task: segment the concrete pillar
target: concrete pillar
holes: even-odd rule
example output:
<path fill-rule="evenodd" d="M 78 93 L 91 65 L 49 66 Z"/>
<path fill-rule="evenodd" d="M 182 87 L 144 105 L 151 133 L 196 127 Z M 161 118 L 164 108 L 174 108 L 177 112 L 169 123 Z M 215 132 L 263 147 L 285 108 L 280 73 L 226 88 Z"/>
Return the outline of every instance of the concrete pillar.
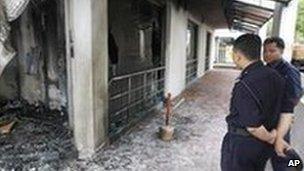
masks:
<path fill-rule="evenodd" d="M 216 56 L 216 46 L 215 35 L 213 30 L 210 30 L 211 36 L 211 45 L 210 50 L 211 48 L 210 53 L 210 62 L 209 60 L 210 64 L 209 62 L 210 69 L 214 69 L 213 68 Z"/>
<path fill-rule="evenodd" d="M 219 44 L 220 46 L 219 41 L 219 37 L 215 37 L 215 52 L 214 63 L 218 63 L 225 62 L 219 58 L 219 47 L 220 49 Z"/>
<path fill-rule="evenodd" d="M 205 63 L 206 55 L 205 57 L 206 51 L 206 26 L 204 24 L 200 24 L 202 25 L 199 27 L 199 31 L 198 35 L 199 33 L 198 44 L 198 48 L 199 52 L 198 53 L 198 77 L 200 77 L 204 75 L 205 71 Z"/>
<path fill-rule="evenodd" d="M 267 23 L 265 24 L 260 28 L 259 33 L 258 33 L 262 41 L 262 43 L 266 40 L 267 36 L 267 32 L 268 24 L 270 23 Z M 261 54 L 263 55 L 263 47 L 261 50 Z"/>
<path fill-rule="evenodd" d="M 205 73 L 205 69 L 206 63 L 205 65 L 206 59 L 206 54 L 207 48 L 206 50 L 207 40 L 207 34 L 208 32 L 211 33 L 210 47 L 209 62 L 209 69 L 212 69 L 213 67 L 214 62 L 216 58 L 217 52 L 216 54 L 217 48 L 215 38 L 214 30 L 210 27 L 204 24 L 202 24 L 201 31 L 201 35 L 200 40 L 201 38 L 202 52 L 201 50 L 202 55 L 199 58 L 199 64 L 198 73 L 199 77 L 203 76 Z"/>
<path fill-rule="evenodd" d="M 167 29 L 166 33 L 167 37 L 166 50 L 166 68 L 165 89 L 165 93 L 171 92 L 174 98 L 182 92 L 185 87 L 186 81 L 185 74 L 186 76 L 186 51 L 187 29 L 188 23 L 187 12 L 183 8 L 177 7 L 170 0 L 167 5 Z"/>
<path fill-rule="evenodd" d="M 275 6 L 273 17 L 272 35 L 273 36 L 279 36 L 280 34 L 280 30 L 282 17 L 282 13 L 284 6 L 282 3 L 276 3 Z"/>
<path fill-rule="evenodd" d="M 285 51 L 283 56 L 287 61 L 291 61 L 292 55 L 292 51 L 294 40 L 296 24 L 297 14 L 298 0 L 292 0 L 289 4 L 288 6 L 283 6 L 279 4 L 276 4 L 276 6 L 273 23 L 273 36 L 278 36 L 282 38 L 285 42 L 286 46 Z M 281 13 L 280 15 L 280 11 L 281 9 Z M 280 8 L 283 7 L 282 9 Z"/>
<path fill-rule="evenodd" d="M 108 29 L 107 14 L 107 0 L 72 0 L 71 3 L 71 26 L 73 41 L 74 56 L 71 61 L 72 69 L 72 83 L 73 87 L 72 91 L 73 107 L 73 120 L 75 144 L 79 152 L 79 158 L 85 158 L 91 156 L 97 148 L 103 145 L 107 140 L 108 116 L 107 112 L 108 102 L 108 54 L 107 35 Z"/>
<path fill-rule="evenodd" d="M 258 33 L 261 38 L 262 42 L 263 41 L 267 38 L 267 31 L 268 23 L 267 23 L 263 25 L 260 29 Z"/>
<path fill-rule="evenodd" d="M 73 45 L 72 44 L 72 34 L 71 29 L 72 23 L 71 16 L 72 18 L 71 11 L 72 5 L 70 0 L 64 0 L 65 20 L 65 27 L 66 53 L 66 60 L 67 80 L 67 96 L 68 106 L 69 121 L 69 125 L 71 129 L 74 129 L 74 121 L 73 94 L 73 81 L 72 68 L 73 70 L 72 63 L 72 54 L 71 49 Z"/>

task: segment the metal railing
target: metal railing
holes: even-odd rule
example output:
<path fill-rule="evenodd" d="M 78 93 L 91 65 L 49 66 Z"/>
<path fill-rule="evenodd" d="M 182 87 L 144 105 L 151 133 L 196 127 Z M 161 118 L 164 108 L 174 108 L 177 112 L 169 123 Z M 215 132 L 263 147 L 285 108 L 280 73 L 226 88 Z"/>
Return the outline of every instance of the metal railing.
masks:
<path fill-rule="evenodd" d="M 118 137 L 125 132 L 143 117 L 145 116 L 160 103 L 163 97 L 164 90 L 165 74 L 165 67 L 159 67 L 143 71 L 116 77 L 112 78 L 109 83 L 109 134 L 110 138 L 114 138 Z"/>
<path fill-rule="evenodd" d="M 190 59 L 192 60 L 187 60 L 186 69 L 186 84 L 187 84 L 191 83 L 195 78 L 196 80 L 197 74 L 198 64 L 198 60 L 196 59 Z"/>

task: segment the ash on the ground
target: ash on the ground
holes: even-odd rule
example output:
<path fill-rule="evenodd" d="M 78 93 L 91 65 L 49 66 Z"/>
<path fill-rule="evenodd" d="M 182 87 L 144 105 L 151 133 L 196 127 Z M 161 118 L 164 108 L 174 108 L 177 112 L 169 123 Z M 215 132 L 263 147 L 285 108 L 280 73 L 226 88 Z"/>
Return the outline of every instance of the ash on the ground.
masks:
<path fill-rule="evenodd" d="M 77 151 L 73 144 L 71 131 L 67 127 L 66 122 L 67 120 L 65 115 L 58 111 L 47 111 L 45 108 L 37 106 L 31 106 L 19 101 L 9 101 L 11 102 L 1 103 L 0 116 L 2 122 L 16 121 L 16 123 L 12 130 L 12 132 L 6 135 L 0 135 L 0 170 L 59 170 L 66 167 L 65 164 L 69 159 L 77 158 Z"/>

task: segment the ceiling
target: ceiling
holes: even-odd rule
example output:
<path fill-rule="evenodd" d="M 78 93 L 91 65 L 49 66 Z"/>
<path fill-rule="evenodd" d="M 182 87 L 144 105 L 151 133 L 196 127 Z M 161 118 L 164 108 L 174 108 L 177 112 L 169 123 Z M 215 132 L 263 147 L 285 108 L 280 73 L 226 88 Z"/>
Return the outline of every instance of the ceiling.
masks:
<path fill-rule="evenodd" d="M 274 10 L 272 9 L 267 8 L 235 0 L 230 0 L 226 6 L 225 10 L 225 14 L 227 18 L 229 28 L 238 30 L 246 32 L 257 32 L 269 19 L 273 17 L 273 14 Z"/>
<path fill-rule="evenodd" d="M 235 29 L 247 32 L 255 32 L 269 20 L 273 15 L 274 9 L 267 8 L 249 3 L 243 2 L 236 0 L 175 0 L 178 1 L 182 1 L 186 2 L 188 11 L 189 10 L 197 16 L 199 16 L 200 20 L 215 29 L 226 28 Z M 287 4 L 292 0 L 271 0 L 274 1 L 279 2 Z M 272 1 L 270 0 L 261 0 L 264 1 Z"/>
<path fill-rule="evenodd" d="M 200 19 L 205 23 L 216 29 L 219 28 L 227 28 L 228 26 L 226 17 L 224 13 L 222 2 L 222 0 L 188 0 L 189 4 L 189 10 L 194 12 L 197 16 L 200 16 Z"/>

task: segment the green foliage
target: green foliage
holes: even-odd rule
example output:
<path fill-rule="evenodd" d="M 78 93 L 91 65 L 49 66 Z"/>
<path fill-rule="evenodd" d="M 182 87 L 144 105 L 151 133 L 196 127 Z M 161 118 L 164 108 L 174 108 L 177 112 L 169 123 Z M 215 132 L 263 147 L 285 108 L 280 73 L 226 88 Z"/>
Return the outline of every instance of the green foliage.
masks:
<path fill-rule="evenodd" d="M 304 0 L 299 0 L 298 13 L 297 21 L 296 30 L 296 39 L 299 43 L 300 42 L 304 43 Z"/>

